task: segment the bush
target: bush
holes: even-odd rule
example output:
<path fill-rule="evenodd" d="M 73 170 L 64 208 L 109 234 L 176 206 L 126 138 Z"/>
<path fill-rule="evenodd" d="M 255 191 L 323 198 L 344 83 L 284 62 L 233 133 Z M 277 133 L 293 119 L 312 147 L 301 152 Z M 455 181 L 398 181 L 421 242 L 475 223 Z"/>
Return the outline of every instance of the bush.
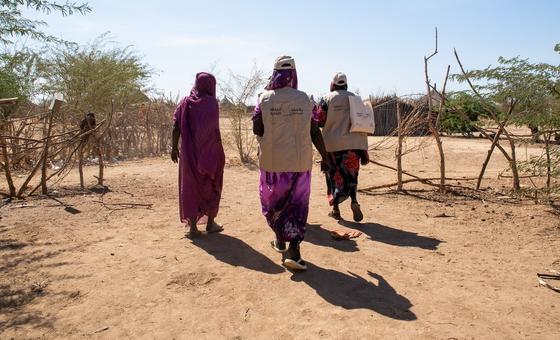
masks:
<path fill-rule="evenodd" d="M 446 111 L 443 114 L 441 118 L 441 130 L 448 134 L 452 134 L 459 133 L 465 135 L 471 135 L 475 130 L 474 126 L 480 119 L 489 116 L 489 112 L 483 105 L 478 98 L 463 92 L 458 92 L 450 95 Z M 468 121 L 464 119 L 462 115 L 456 111 L 459 110 L 468 116 Z"/>

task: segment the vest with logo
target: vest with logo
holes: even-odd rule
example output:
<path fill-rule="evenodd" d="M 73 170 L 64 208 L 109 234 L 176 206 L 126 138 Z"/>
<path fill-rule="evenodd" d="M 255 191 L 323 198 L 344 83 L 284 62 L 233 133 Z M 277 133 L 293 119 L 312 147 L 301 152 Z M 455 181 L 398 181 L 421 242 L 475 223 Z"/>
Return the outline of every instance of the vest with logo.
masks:
<path fill-rule="evenodd" d="M 306 93 L 289 87 L 266 91 L 259 96 L 258 104 L 261 110 L 264 127 L 264 135 L 257 138 L 259 143 L 259 163 L 260 169 L 271 172 L 303 172 L 311 170 L 313 161 L 312 144 L 310 133 L 313 105 Z"/>
<path fill-rule="evenodd" d="M 324 98 L 328 106 L 327 119 L 322 131 L 323 137 L 327 152 L 331 152 L 356 149 L 361 150 L 367 150 L 368 146 L 367 133 L 362 133 L 350 132 L 351 125 L 350 114 L 350 106 L 348 97 L 355 95 L 353 93 L 345 90 L 338 90 L 327 94 Z"/>

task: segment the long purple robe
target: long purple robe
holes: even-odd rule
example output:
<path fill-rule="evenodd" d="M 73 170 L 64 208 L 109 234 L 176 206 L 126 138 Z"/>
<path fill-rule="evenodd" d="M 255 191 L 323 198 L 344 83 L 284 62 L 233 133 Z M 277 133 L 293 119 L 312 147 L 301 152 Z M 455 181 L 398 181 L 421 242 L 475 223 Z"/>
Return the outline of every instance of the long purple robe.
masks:
<path fill-rule="evenodd" d="M 179 206 L 181 222 L 188 223 L 192 221 L 201 222 L 208 218 L 217 217 L 223 184 L 223 174 L 225 163 L 225 156 L 219 126 L 219 108 L 216 96 L 216 81 L 213 75 L 206 73 L 199 73 L 196 77 L 195 84 L 189 96 L 181 101 L 174 114 L 174 123 L 179 127 L 181 143 L 179 159 Z"/>
<path fill-rule="evenodd" d="M 266 219 L 268 224 L 275 232 L 277 240 L 281 242 L 300 241 L 304 239 L 309 208 L 309 204 L 311 180 L 311 171 L 301 172 L 270 172 L 260 169 L 260 177 L 259 190 L 262 209 L 262 212 Z M 275 70 L 266 89 L 271 90 L 288 86 L 297 89 L 297 74 L 295 70 Z M 257 105 L 252 119 L 257 119 L 261 117 L 263 113 Z"/>

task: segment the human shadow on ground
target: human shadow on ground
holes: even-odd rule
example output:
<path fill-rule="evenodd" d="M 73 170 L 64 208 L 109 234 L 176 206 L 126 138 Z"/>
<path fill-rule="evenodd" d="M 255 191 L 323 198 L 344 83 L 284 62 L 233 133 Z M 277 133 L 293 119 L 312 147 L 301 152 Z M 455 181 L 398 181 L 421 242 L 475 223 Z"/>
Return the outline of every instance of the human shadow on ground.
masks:
<path fill-rule="evenodd" d="M 311 224 L 307 225 L 305 239 L 304 241 L 313 244 L 320 246 L 327 247 L 331 247 L 337 250 L 347 252 L 354 252 L 359 251 L 356 241 L 352 239 L 348 240 L 334 240 L 329 231 L 329 230 L 322 228 L 322 225 L 318 224 Z"/>
<path fill-rule="evenodd" d="M 397 293 L 394 289 L 381 275 L 368 271 L 368 275 L 377 280 L 376 284 L 351 272 L 345 273 L 319 267 L 307 262 L 308 270 L 304 273 L 295 273 L 291 278 L 293 281 L 305 283 L 315 290 L 324 300 L 333 305 L 348 309 L 368 309 L 380 314 L 397 320 L 412 321 L 417 319 L 416 315 L 410 310 L 412 306 L 411 302 L 405 297 Z"/>
<path fill-rule="evenodd" d="M 349 228 L 355 229 L 360 231 L 371 239 L 380 242 L 396 246 L 407 247 L 416 247 L 429 250 L 436 250 L 442 241 L 435 238 L 419 235 L 416 233 L 393 228 L 375 223 L 358 223 L 343 220 L 338 222 L 339 224 Z"/>
<path fill-rule="evenodd" d="M 243 267 L 251 270 L 260 271 L 269 274 L 278 274 L 284 272 L 284 268 L 257 251 L 249 245 L 239 239 L 222 233 L 216 233 L 209 235 L 204 235 L 193 240 L 192 243 L 196 246 L 202 249 L 220 261 L 236 267 Z"/>

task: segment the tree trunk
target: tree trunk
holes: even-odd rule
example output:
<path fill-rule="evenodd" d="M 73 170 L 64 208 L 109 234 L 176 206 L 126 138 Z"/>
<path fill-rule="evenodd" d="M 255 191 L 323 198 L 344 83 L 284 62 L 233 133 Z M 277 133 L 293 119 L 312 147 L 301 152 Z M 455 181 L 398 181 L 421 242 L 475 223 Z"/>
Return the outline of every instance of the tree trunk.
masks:
<path fill-rule="evenodd" d="M 520 189 L 520 181 L 517 164 L 516 155 L 516 148 L 514 140 L 504 128 L 504 133 L 506 136 L 510 144 L 511 150 L 511 158 L 510 165 L 512 172 L 513 183 L 513 187 L 514 191 L 519 191 Z"/>
<path fill-rule="evenodd" d="M 550 141 L 552 134 L 548 131 L 545 135 L 545 150 L 546 154 L 547 170 L 547 179 L 546 181 L 547 195 L 550 195 L 551 187 L 551 176 L 552 170 L 550 152 Z"/>

